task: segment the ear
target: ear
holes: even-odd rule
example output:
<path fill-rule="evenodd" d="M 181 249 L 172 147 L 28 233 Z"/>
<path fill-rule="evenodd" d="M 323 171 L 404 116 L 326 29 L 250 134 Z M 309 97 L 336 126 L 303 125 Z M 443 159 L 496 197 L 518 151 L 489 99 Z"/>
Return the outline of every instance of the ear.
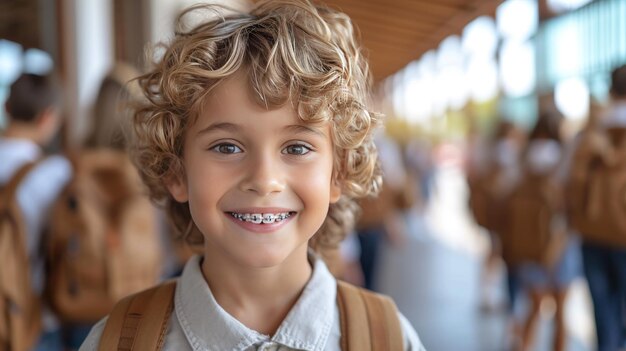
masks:
<path fill-rule="evenodd" d="M 341 186 L 341 182 L 335 177 L 331 180 L 330 189 L 330 203 L 332 204 L 337 202 L 340 198 L 342 193 Z"/>
<path fill-rule="evenodd" d="M 39 114 L 36 119 L 39 124 L 50 124 L 57 120 L 59 117 L 59 112 L 55 107 L 51 106 L 42 110 Z"/>
<path fill-rule="evenodd" d="M 183 203 L 188 201 L 188 189 L 186 179 L 181 179 L 181 176 L 171 176 L 164 180 L 165 185 L 172 196 L 177 202 Z"/>

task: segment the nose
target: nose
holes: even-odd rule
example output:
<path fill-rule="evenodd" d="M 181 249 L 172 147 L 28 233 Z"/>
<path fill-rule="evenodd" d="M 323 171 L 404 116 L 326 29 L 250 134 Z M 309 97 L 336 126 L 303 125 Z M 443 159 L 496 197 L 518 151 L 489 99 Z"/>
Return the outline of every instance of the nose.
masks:
<path fill-rule="evenodd" d="M 242 182 L 240 184 L 240 189 L 245 192 L 253 192 L 261 196 L 266 196 L 275 193 L 282 192 L 285 188 L 285 184 L 283 171 L 279 162 L 270 155 L 261 155 L 252 157 L 248 162 Z"/>

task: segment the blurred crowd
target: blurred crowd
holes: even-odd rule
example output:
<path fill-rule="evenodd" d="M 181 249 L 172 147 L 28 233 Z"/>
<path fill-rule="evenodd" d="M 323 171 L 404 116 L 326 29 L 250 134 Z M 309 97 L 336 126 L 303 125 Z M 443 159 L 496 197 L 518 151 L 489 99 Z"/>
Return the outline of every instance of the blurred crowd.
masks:
<path fill-rule="evenodd" d="M 535 340 L 542 301 L 549 298 L 555 302 L 554 350 L 566 350 L 565 302 L 573 281 L 582 276 L 587 280 L 593 304 L 599 350 L 618 350 L 626 346 L 624 303 L 626 296 L 626 277 L 625 204 L 624 199 L 626 160 L 624 153 L 626 130 L 626 65 L 614 70 L 611 75 L 610 102 L 607 107 L 594 109 L 583 128 L 572 137 L 568 137 L 562 116 L 551 106 L 543 107 L 533 128 L 528 132 L 508 120 L 500 120 L 488 135 L 472 135 L 468 138 L 467 179 L 470 191 L 468 204 L 475 221 L 489 233 L 490 251 L 485 260 L 483 279 L 490 282 L 499 262 L 504 262 L 507 274 L 508 310 L 512 316 L 520 295 L 524 294 L 530 301 L 529 312 L 520 320 L 511 319 L 511 331 L 516 338 L 515 349 L 530 350 Z M 499 308 L 486 295 L 483 307 L 487 309 Z"/>
<path fill-rule="evenodd" d="M 0 138 L 0 193 L 1 197 L 0 288 L 3 297 L 0 303 L 0 350 L 74 350 L 78 348 L 95 322 L 104 317 L 119 299 L 176 275 L 192 251 L 170 235 L 169 227 L 159 209 L 150 202 L 138 176 L 124 149 L 123 120 L 128 117 L 124 104 L 137 89 L 130 80 L 138 75 L 131 65 L 120 63 L 104 78 L 92 112 L 91 131 L 82 146 L 65 147 L 59 141 L 64 123 L 62 116 L 63 89 L 53 74 L 24 73 L 12 84 L 6 104 L 8 123 Z"/>

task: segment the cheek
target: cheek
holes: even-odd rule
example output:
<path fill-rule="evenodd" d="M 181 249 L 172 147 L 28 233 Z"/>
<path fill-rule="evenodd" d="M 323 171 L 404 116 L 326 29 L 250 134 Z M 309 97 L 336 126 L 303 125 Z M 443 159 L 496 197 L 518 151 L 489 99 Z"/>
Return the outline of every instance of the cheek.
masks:
<path fill-rule="evenodd" d="M 298 193 L 304 202 L 308 202 L 314 206 L 323 208 L 327 207 L 330 201 L 331 171 L 331 167 L 329 166 L 324 168 L 320 167 L 315 167 L 311 169 L 304 167 L 298 170 L 297 175 L 293 178 L 292 185 L 293 189 Z"/>
<path fill-rule="evenodd" d="M 222 168 L 218 167 L 197 167 L 191 169 L 187 176 L 188 182 L 189 200 L 190 208 L 195 219 L 204 220 L 207 216 L 211 216 L 213 212 L 212 209 L 216 208 L 220 199 L 222 198 L 225 192 L 233 186 L 229 183 L 233 180 L 232 174 L 226 174 Z"/>

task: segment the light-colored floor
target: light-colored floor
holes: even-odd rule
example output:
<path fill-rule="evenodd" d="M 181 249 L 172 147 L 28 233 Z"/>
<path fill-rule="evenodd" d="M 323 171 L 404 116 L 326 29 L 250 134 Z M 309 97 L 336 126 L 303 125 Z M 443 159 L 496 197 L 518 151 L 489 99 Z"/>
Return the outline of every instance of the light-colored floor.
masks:
<path fill-rule="evenodd" d="M 413 211 L 406 216 L 408 237 L 404 245 L 398 248 L 386 243 L 382 249 L 381 260 L 377 274 L 378 290 L 393 297 L 399 308 L 413 324 L 427 349 L 431 351 L 449 351 L 453 350 L 478 351 L 510 350 L 509 318 L 504 310 L 486 313 L 480 309 L 481 294 L 488 292 L 495 301 L 506 302 L 504 268 L 490 282 L 481 280 L 482 262 L 487 250 L 487 237 L 473 222 L 467 210 L 467 190 L 462 172 L 453 167 L 439 169 L 435 178 L 435 190 L 429 205 L 423 212 Z M 595 334 L 588 289 L 585 281 L 581 277 L 572 288 L 566 304 L 567 324 L 569 333 L 568 350 L 582 351 L 593 350 Z M 553 316 L 549 301 L 544 306 L 536 344 L 534 350 L 551 350 L 552 340 Z M 518 319 L 523 317 L 526 309 L 523 297 L 514 312 Z"/>

